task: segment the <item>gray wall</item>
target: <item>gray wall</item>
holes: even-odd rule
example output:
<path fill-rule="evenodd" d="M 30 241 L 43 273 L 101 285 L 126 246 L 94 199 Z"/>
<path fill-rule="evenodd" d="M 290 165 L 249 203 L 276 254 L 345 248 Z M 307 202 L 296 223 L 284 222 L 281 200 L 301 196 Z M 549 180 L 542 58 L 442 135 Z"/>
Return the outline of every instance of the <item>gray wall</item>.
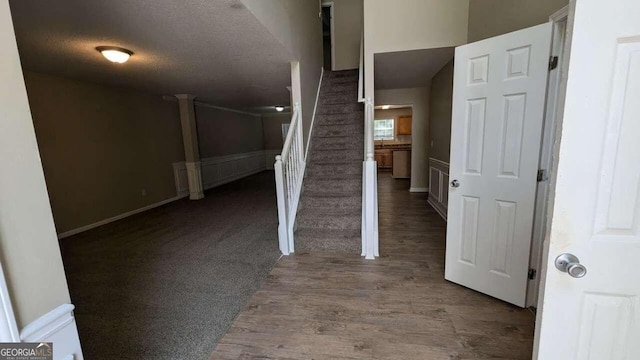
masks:
<path fill-rule="evenodd" d="M 263 126 L 263 130 L 264 146 L 265 150 L 281 150 L 283 146 L 282 131 L 282 124 L 290 123 L 291 119 L 291 113 L 282 113 L 280 114 L 273 114 L 263 115 L 262 120 Z"/>
<path fill-rule="evenodd" d="M 335 70 L 343 70 L 359 68 L 361 36 L 363 28 L 363 0 L 332 0 L 334 8 L 334 38 L 335 42 L 334 47 L 335 55 Z"/>
<path fill-rule="evenodd" d="M 323 53 L 321 21 L 319 16 L 320 8 L 320 0 L 241 0 L 274 36 L 291 52 L 292 60 L 300 61 L 303 131 L 306 147 L 310 130 L 315 102 L 323 61 Z"/>
<path fill-rule="evenodd" d="M 468 34 L 468 42 L 473 42 L 517 30 L 544 23 L 549 20 L 549 16 L 569 3 L 569 0 L 470 0 L 469 7 Z"/>
<path fill-rule="evenodd" d="M 260 115 L 253 115 L 223 110 L 196 103 L 195 109 L 200 155 L 201 159 L 211 157 L 259 151 L 264 149 L 262 122 Z"/>
<path fill-rule="evenodd" d="M 452 60 L 443 67 L 432 79 L 430 97 L 430 132 L 430 157 L 449 163 L 452 112 L 453 78 L 454 61 Z"/>
<path fill-rule="evenodd" d="M 184 155 L 177 103 L 164 101 L 160 96 L 147 94 L 33 73 L 25 72 L 25 78 L 33 119 L 57 231 L 61 233 L 174 197 L 176 194 L 172 163 L 184 160 Z M 142 189 L 146 189 L 146 196 L 142 196 Z"/>

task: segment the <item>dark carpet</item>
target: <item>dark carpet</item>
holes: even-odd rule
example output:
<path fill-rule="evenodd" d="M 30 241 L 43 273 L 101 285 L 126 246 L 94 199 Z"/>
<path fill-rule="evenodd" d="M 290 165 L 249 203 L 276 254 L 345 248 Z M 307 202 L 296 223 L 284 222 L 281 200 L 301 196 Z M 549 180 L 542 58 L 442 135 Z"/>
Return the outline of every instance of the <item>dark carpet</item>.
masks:
<path fill-rule="evenodd" d="M 238 314 L 269 273 L 279 257 L 277 230 L 277 213 L 273 172 L 265 172 L 207 191 L 205 199 L 198 201 L 180 200 L 146 212 L 61 240 L 62 252 L 85 359 L 207 359 Z"/>
<path fill-rule="evenodd" d="M 357 101 L 358 79 L 358 70 L 325 72 L 319 98 L 319 102 L 310 147 L 300 204 L 296 219 L 295 246 L 295 253 L 322 252 L 361 253 L 362 170 L 364 143 L 364 106 Z"/>

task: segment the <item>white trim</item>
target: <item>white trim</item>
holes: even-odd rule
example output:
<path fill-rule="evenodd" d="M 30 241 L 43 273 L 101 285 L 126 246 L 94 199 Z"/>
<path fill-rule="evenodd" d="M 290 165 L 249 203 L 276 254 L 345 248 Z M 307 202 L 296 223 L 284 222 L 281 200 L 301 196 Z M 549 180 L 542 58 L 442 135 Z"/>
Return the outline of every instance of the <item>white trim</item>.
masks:
<path fill-rule="evenodd" d="M 26 342 L 53 342 L 55 347 L 54 359 L 69 359 L 82 360 L 83 356 L 81 348 L 77 329 L 75 319 L 73 315 L 74 305 L 70 304 L 63 304 L 29 324 L 21 331 L 20 336 L 21 341 Z"/>
<path fill-rule="evenodd" d="M 307 162 L 308 154 L 310 146 L 311 138 L 314 127 L 316 116 L 321 88 L 323 82 L 324 72 L 324 67 L 321 68 L 321 73 L 316 96 L 314 108 L 313 112 L 311 125 L 309 130 L 309 134 L 307 139 L 304 160 L 305 158 L 305 162 Z"/>
<path fill-rule="evenodd" d="M 0 305 L 1 309 L 0 318 L 0 342 L 19 342 L 20 338 L 14 312 L 12 306 L 11 300 L 7 286 L 5 277 L 1 264 L 0 267 Z"/>
<path fill-rule="evenodd" d="M 416 187 L 412 187 L 408 190 L 412 193 L 428 193 L 429 191 L 429 189 L 428 188 Z"/>
<path fill-rule="evenodd" d="M 558 56 L 558 64 L 557 68 L 549 72 L 547 86 L 545 110 L 539 162 L 539 168 L 547 171 L 547 180 L 537 183 L 532 234 L 529 268 L 534 269 L 538 274 L 535 279 L 528 281 L 527 288 L 526 307 L 537 307 L 540 286 L 544 242 L 547 232 L 547 220 L 549 208 L 549 197 L 551 190 L 551 172 L 555 171 L 557 164 L 553 159 L 554 147 L 558 135 L 556 129 L 559 105 L 563 100 L 564 93 L 560 88 L 564 70 L 563 65 L 565 61 L 563 54 L 567 33 L 567 23 L 570 6 L 567 6 L 550 16 L 550 21 L 553 25 L 551 56 Z"/>
<path fill-rule="evenodd" d="M 442 210 L 438 205 L 438 201 L 437 203 L 433 198 L 429 196 L 427 200 L 427 202 L 445 221 L 446 223 L 447 219 L 447 213 Z"/>
<path fill-rule="evenodd" d="M 152 209 L 166 204 L 180 199 L 189 196 L 188 191 L 186 194 L 182 194 L 171 198 L 136 209 L 125 213 L 90 224 L 71 230 L 58 234 L 59 239 L 65 238 L 94 228 L 119 220 Z"/>
<path fill-rule="evenodd" d="M 446 166 L 447 168 L 451 165 L 450 164 L 446 162 L 435 158 L 429 157 L 429 161 L 439 165 Z"/>
<path fill-rule="evenodd" d="M 198 101 L 194 101 L 194 105 L 196 105 L 215 109 L 230 112 L 257 117 L 261 117 L 262 115 L 257 113 L 253 113 L 245 111 L 238 110 L 224 107 L 214 105 L 203 102 Z"/>

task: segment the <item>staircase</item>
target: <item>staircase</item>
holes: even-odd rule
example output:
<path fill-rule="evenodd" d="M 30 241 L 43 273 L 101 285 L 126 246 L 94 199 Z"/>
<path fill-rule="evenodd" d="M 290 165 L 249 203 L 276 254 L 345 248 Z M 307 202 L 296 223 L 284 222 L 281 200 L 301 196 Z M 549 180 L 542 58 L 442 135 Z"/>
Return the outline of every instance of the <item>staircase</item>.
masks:
<path fill-rule="evenodd" d="M 317 112 L 308 155 L 302 192 L 296 218 L 295 237 L 295 253 L 320 252 L 335 252 L 360 254 L 362 250 L 361 234 L 362 198 L 362 175 L 364 140 L 364 114 L 363 105 L 357 101 L 358 83 L 358 70 L 348 71 L 325 72 L 318 102 Z"/>

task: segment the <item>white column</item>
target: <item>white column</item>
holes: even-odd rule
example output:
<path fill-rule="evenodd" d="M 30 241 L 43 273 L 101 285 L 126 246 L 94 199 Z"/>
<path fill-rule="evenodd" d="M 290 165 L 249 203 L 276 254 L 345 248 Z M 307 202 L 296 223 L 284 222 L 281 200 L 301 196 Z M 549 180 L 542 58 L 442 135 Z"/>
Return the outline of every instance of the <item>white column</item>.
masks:
<path fill-rule="evenodd" d="M 175 97 L 178 98 L 184 147 L 185 151 L 185 157 L 188 180 L 189 190 L 191 200 L 198 200 L 204 198 L 200 158 L 199 152 L 196 122 L 194 104 L 194 96 L 186 94 L 179 94 Z"/>

